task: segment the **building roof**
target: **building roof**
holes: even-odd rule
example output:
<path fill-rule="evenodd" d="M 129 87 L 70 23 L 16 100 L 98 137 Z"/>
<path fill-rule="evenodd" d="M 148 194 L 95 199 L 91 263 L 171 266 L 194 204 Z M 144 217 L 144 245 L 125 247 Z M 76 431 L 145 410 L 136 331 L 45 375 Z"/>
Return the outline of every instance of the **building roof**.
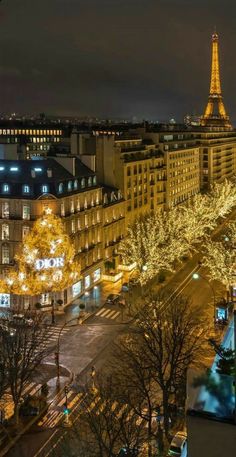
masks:
<path fill-rule="evenodd" d="M 34 160 L 0 160 L 0 197 L 15 198 L 29 198 L 27 199 L 37 198 L 41 195 L 46 193 L 61 197 L 66 195 L 88 190 L 88 187 L 97 187 L 96 174 L 85 165 L 77 158 L 70 157 L 65 159 L 65 163 L 59 163 L 56 159 L 50 158 Z M 25 192 L 27 186 L 29 187 L 29 191 Z M 70 161 L 67 164 L 67 159 Z"/>

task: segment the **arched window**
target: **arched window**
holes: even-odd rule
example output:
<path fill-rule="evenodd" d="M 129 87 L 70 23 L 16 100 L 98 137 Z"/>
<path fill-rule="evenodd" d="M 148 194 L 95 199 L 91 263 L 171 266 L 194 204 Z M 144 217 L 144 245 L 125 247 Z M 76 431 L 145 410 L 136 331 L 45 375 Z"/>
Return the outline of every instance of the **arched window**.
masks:
<path fill-rule="evenodd" d="M 96 176 L 94 176 L 93 179 L 93 185 L 96 185 L 97 181 Z"/>
<path fill-rule="evenodd" d="M 60 183 L 58 189 L 59 193 L 62 193 L 63 191 L 63 183 Z"/>
<path fill-rule="evenodd" d="M 2 224 L 2 240 L 9 240 L 9 224 Z"/>
<path fill-rule="evenodd" d="M 75 180 L 74 183 L 74 189 L 76 190 L 78 187 L 78 180 Z"/>
<path fill-rule="evenodd" d="M 3 242 L 2 249 L 2 264 L 9 264 L 10 260 L 10 252 L 8 244 L 4 243 Z"/>
<path fill-rule="evenodd" d="M 85 178 L 82 178 L 81 181 L 81 188 L 84 188 L 85 186 Z"/>
<path fill-rule="evenodd" d="M 42 193 L 48 193 L 48 185 L 42 185 Z"/>
<path fill-rule="evenodd" d="M 92 185 L 92 177 L 89 177 L 88 180 L 88 186 L 91 187 Z"/>
<path fill-rule="evenodd" d="M 10 189 L 9 185 L 7 184 L 3 184 L 2 187 L 3 192 L 5 193 L 9 193 Z"/>
<path fill-rule="evenodd" d="M 72 181 L 69 181 L 68 184 L 68 191 L 71 191 L 72 189 Z"/>

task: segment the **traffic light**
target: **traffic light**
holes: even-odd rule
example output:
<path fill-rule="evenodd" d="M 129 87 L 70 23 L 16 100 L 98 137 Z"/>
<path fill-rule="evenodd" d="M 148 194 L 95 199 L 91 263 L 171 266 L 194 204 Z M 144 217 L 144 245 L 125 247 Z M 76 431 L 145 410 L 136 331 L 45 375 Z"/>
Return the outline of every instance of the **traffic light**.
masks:
<path fill-rule="evenodd" d="M 70 411 L 70 410 L 67 405 L 67 403 L 65 403 L 64 406 L 63 412 L 65 415 L 69 415 Z"/>

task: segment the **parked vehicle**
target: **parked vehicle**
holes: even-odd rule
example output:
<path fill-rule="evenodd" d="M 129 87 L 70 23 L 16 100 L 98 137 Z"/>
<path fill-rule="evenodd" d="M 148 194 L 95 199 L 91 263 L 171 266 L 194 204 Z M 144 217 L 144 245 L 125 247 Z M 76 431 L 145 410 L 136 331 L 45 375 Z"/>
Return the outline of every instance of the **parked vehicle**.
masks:
<path fill-rule="evenodd" d="M 128 292 L 130 290 L 131 286 L 128 282 L 124 282 L 126 283 L 123 283 L 121 287 L 121 292 L 120 290 L 121 294 L 123 292 Z"/>
<path fill-rule="evenodd" d="M 177 457 L 187 457 L 187 436 L 186 432 L 182 431 L 178 431 L 172 440 L 170 446 L 168 453 L 168 456 Z"/>
<path fill-rule="evenodd" d="M 122 297 L 118 294 L 109 294 L 105 302 L 105 304 L 108 304 L 113 305 L 118 303 L 121 298 Z"/>
<path fill-rule="evenodd" d="M 122 456 L 131 457 L 137 457 L 139 455 L 139 451 L 138 448 L 127 449 L 127 447 L 122 447 L 124 448 L 121 448 L 118 454 L 118 457 L 124 457 Z"/>

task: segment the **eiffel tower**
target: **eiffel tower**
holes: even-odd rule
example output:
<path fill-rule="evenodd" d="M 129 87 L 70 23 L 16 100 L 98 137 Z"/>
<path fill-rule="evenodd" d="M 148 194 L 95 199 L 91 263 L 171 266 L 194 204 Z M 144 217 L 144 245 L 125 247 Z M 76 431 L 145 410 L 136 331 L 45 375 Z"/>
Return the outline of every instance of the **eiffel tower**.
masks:
<path fill-rule="evenodd" d="M 218 35 L 215 31 L 212 36 L 212 63 L 211 72 L 210 91 L 207 104 L 204 115 L 201 118 L 201 125 L 209 127 L 221 127 L 227 129 L 231 129 L 232 127 L 229 121 L 229 117 L 226 113 L 223 101 L 221 89 L 220 76 L 219 62 L 218 43 Z"/>

